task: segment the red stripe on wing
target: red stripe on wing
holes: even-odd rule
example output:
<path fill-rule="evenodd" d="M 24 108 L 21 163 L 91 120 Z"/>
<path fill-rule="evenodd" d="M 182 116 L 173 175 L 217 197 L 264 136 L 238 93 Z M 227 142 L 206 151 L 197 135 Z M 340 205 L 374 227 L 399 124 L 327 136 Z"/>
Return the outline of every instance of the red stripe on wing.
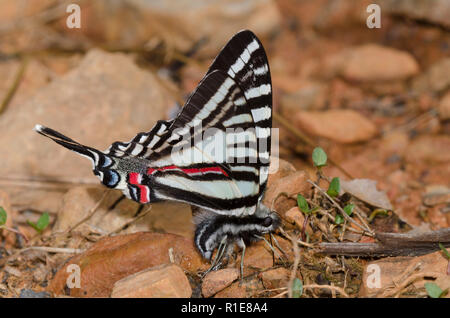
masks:
<path fill-rule="evenodd" d="M 176 170 L 181 171 L 189 175 L 197 174 L 199 173 L 203 173 L 214 172 L 222 174 L 228 177 L 228 174 L 220 167 L 219 166 L 215 167 L 195 168 L 181 168 L 177 166 L 173 165 L 168 166 L 159 168 L 148 168 L 147 173 L 148 174 L 153 174 L 158 171 Z"/>
<path fill-rule="evenodd" d="M 140 203 L 148 203 L 149 201 L 149 191 L 148 187 L 141 184 L 139 180 L 140 174 L 135 172 L 131 172 L 130 174 L 129 172 L 129 183 L 137 186 L 140 190 Z"/>

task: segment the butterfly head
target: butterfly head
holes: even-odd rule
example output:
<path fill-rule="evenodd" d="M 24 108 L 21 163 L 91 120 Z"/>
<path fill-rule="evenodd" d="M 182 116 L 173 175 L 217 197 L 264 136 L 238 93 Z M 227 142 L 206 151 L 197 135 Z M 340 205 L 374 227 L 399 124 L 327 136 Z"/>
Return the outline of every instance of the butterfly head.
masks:
<path fill-rule="evenodd" d="M 259 204 L 255 213 L 251 215 L 238 217 L 233 216 L 221 215 L 210 212 L 203 212 L 195 219 L 197 226 L 194 239 L 196 246 L 204 258 L 210 260 L 215 249 L 224 241 L 230 246 L 237 244 L 241 246 L 242 242 L 247 245 L 252 242 L 260 240 L 262 235 L 275 231 L 281 224 L 280 218 L 276 212 L 272 211 L 262 204 Z"/>

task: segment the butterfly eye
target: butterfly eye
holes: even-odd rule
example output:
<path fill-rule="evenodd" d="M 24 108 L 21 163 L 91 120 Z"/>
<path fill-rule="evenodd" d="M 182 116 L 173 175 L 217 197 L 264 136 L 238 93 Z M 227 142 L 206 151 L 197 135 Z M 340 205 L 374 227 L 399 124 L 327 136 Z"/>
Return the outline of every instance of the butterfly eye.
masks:
<path fill-rule="evenodd" d="M 271 226 L 273 221 L 272 218 L 268 217 L 267 217 L 263 220 L 262 224 L 264 227 L 268 227 Z"/>

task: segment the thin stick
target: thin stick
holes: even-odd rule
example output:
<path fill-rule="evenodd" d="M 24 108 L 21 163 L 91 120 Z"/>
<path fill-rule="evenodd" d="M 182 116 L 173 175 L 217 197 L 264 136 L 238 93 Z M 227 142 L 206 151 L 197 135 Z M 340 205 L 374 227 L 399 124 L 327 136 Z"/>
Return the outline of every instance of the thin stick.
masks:
<path fill-rule="evenodd" d="M 294 257 L 294 262 L 290 277 L 288 289 L 288 297 L 291 298 L 292 298 L 292 287 L 300 261 L 300 253 L 297 241 L 299 240 L 294 238 L 295 237 L 290 237 L 291 241 L 292 241 L 294 254 L 295 258 Z"/>
<path fill-rule="evenodd" d="M 332 291 L 336 291 L 340 293 L 343 296 L 347 298 L 349 298 L 348 294 L 341 288 L 337 287 L 338 286 L 322 285 L 315 284 L 311 284 L 309 285 L 305 285 L 304 284 L 303 289 L 314 289 L 318 288 L 323 289 L 328 289 Z"/>
<path fill-rule="evenodd" d="M 119 233 L 120 232 L 125 228 L 134 223 L 145 216 L 150 212 L 152 207 L 150 206 L 148 206 L 146 210 L 142 213 L 128 222 L 123 225 L 119 226 L 116 230 L 112 231 L 106 235 L 108 236 Z"/>
<path fill-rule="evenodd" d="M 100 199 L 89 212 L 87 216 L 85 217 L 72 227 L 67 230 L 66 232 L 69 233 L 71 232 L 81 224 L 85 222 L 89 219 L 94 215 L 98 208 L 110 192 L 112 190 L 106 190 Z"/>
<path fill-rule="evenodd" d="M 81 249 L 67 248 L 48 247 L 44 246 L 30 246 L 32 247 L 27 247 L 19 250 L 17 251 L 13 254 L 5 258 L 0 260 L 0 266 L 4 265 L 5 264 L 9 261 L 16 258 L 18 256 L 22 253 L 28 251 L 32 250 L 53 253 L 59 253 L 76 254 L 84 252 L 85 251 Z"/>
<path fill-rule="evenodd" d="M 20 231 L 13 228 L 8 227 L 4 225 L 2 225 L 1 227 L 0 225 L 0 229 L 3 229 L 17 234 L 21 236 L 25 239 L 25 240 L 27 243 L 29 239 L 28 238 L 24 233 L 20 232 Z"/>
<path fill-rule="evenodd" d="M 0 105 L 0 114 L 4 111 L 12 99 L 17 90 L 22 79 L 25 71 L 28 64 L 28 58 L 26 55 L 23 59 L 18 71 L 17 72 L 13 82 L 11 86 L 8 90 L 5 97 Z"/>
<path fill-rule="evenodd" d="M 430 277 L 436 278 L 441 274 L 439 273 L 430 271 L 428 272 L 423 272 L 412 275 L 405 281 L 401 284 L 392 290 L 383 294 L 383 297 L 392 297 L 392 296 L 396 297 L 396 298 L 400 296 L 402 292 L 405 288 L 416 280 L 421 278 Z"/>
<path fill-rule="evenodd" d="M 307 180 L 307 182 L 308 182 L 318 189 L 337 209 L 341 212 L 342 216 L 350 222 L 354 224 L 371 236 L 374 236 L 374 232 L 369 228 L 366 228 L 353 220 L 353 219 L 349 217 L 345 211 L 333 200 L 330 196 L 311 180 Z"/>

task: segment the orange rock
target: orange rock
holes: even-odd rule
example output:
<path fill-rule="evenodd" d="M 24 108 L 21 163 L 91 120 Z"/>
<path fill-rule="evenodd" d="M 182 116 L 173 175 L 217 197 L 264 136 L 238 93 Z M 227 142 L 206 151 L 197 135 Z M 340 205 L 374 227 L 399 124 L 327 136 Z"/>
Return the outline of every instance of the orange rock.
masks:
<path fill-rule="evenodd" d="M 244 275 L 252 269 L 260 270 L 264 270 L 270 268 L 274 266 L 273 260 L 272 253 L 266 246 L 265 241 L 260 241 L 253 244 L 246 248 L 244 259 Z M 240 264 L 240 257 L 236 263 Z"/>
<path fill-rule="evenodd" d="M 48 290 L 55 294 L 64 294 L 67 280 L 75 273 L 76 267 L 67 268 L 72 264 L 78 265 L 80 273 L 80 282 L 81 288 L 73 288 L 69 290 L 70 296 L 81 297 L 108 297 L 115 282 L 123 278 L 150 267 L 173 262 L 189 273 L 206 269 L 209 265 L 204 263 L 199 254 L 194 248 L 192 240 L 177 235 L 143 232 L 103 238 L 82 254 L 77 255 L 68 261 L 56 274 L 49 285 Z"/>
<path fill-rule="evenodd" d="M 151 231 L 164 232 L 181 235 L 192 239 L 194 231 L 194 227 L 191 221 L 192 217 L 191 210 L 188 205 L 174 202 L 160 202 L 151 205 L 151 212 L 129 226 L 120 233 L 122 234 L 143 231 Z M 63 196 L 63 200 L 53 231 L 58 232 L 65 231 L 87 215 L 91 209 L 101 198 L 106 190 L 105 188 L 95 187 L 79 186 L 71 189 Z M 92 226 L 106 233 L 109 233 L 123 226 L 134 219 L 139 206 L 136 202 L 126 199 L 117 204 L 114 209 L 109 210 L 109 207 L 116 201 L 120 194 L 118 193 L 110 193 L 102 204 L 97 208 L 96 212 L 89 220 L 78 227 L 77 231 L 89 230 Z"/>
<path fill-rule="evenodd" d="M 240 274 L 238 268 L 227 268 L 219 270 L 210 272 L 204 277 L 202 285 L 202 293 L 204 297 L 210 297 L 232 284 L 232 282 L 239 278 Z"/>
<path fill-rule="evenodd" d="M 312 135 L 323 137 L 342 143 L 352 143 L 366 141 L 375 136 L 377 132 L 375 125 L 368 119 L 353 110 L 329 110 L 327 111 L 319 112 L 315 111 L 307 112 L 300 112 L 296 114 L 295 119 L 296 125 L 308 133 Z"/>
<path fill-rule="evenodd" d="M 403 283 L 411 275 L 429 272 L 434 273 L 436 280 L 432 281 L 443 289 L 450 287 L 450 278 L 447 274 L 448 259 L 443 256 L 441 251 L 418 257 L 391 257 L 371 262 L 367 264 L 364 270 L 360 292 L 360 297 L 382 297 L 383 291 L 387 291 L 395 286 Z M 417 279 L 411 284 L 416 288 L 423 288 L 426 280 L 422 279 Z M 419 269 L 411 272 L 407 277 L 402 277 L 407 269 L 412 269 L 417 267 Z"/>
<path fill-rule="evenodd" d="M 296 171 L 296 168 L 289 162 L 285 160 L 279 158 L 277 163 L 276 165 L 272 159 L 271 162 L 269 169 L 269 176 L 267 186 L 269 187 L 278 180 L 287 176 L 292 173 Z"/>
<path fill-rule="evenodd" d="M 294 223 L 301 230 L 303 229 L 305 217 L 303 213 L 300 211 L 298 207 L 293 207 L 284 214 L 285 217 L 287 221 Z M 310 235 L 313 233 L 312 229 L 308 224 L 306 228 L 306 232 Z"/>
<path fill-rule="evenodd" d="M 221 291 L 214 296 L 214 298 L 246 298 L 254 296 L 257 296 L 257 292 L 261 291 L 264 287 L 260 279 L 254 278 L 250 280 L 245 280 L 241 283 L 240 281 L 234 283 L 230 286 Z"/>
<path fill-rule="evenodd" d="M 285 268 L 281 267 L 279 268 L 273 269 L 260 273 L 259 276 L 262 280 L 265 289 L 273 289 L 282 287 L 286 287 L 289 281 L 290 273 L 290 271 Z"/>
<path fill-rule="evenodd" d="M 147 269 L 123 278 L 115 283 L 110 297 L 117 298 L 187 298 L 192 296 L 192 290 L 187 277 L 183 271 L 179 266 L 172 264 L 166 264 Z"/>
<path fill-rule="evenodd" d="M 419 66 L 413 56 L 407 52 L 374 44 L 366 44 L 341 53 L 347 55 L 341 72 L 344 77 L 351 80 L 370 82 L 379 82 L 403 79 L 416 75 L 419 71 Z"/>
<path fill-rule="evenodd" d="M 405 156 L 407 161 L 410 163 L 414 163 L 421 162 L 429 164 L 447 163 L 450 162 L 450 136 L 442 135 L 422 135 L 415 140 L 407 147 Z"/>
<path fill-rule="evenodd" d="M 303 171 L 296 171 L 288 175 L 272 182 L 270 186 L 267 189 L 263 200 L 264 204 L 270 208 L 275 198 L 277 198 L 281 193 L 285 193 L 289 196 L 293 195 L 297 195 L 299 192 L 306 196 L 310 191 L 310 184 L 305 181 L 309 178 L 308 172 Z M 285 196 L 280 196 L 275 202 L 275 210 L 280 214 L 297 204 L 295 199 L 289 199 Z"/>

